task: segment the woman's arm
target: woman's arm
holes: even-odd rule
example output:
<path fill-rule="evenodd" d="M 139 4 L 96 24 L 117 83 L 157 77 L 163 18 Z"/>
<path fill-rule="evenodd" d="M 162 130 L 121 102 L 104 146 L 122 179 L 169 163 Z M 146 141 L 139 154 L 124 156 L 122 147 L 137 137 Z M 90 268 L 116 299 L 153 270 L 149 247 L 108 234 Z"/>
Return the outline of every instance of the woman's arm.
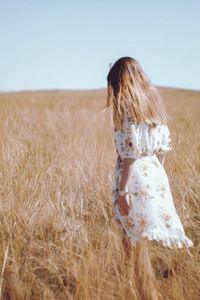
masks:
<path fill-rule="evenodd" d="M 120 190 L 124 190 L 128 191 L 128 187 L 132 176 L 133 166 L 135 159 L 131 158 L 127 158 L 123 159 L 123 164 L 121 180 L 120 179 L 119 188 Z M 127 216 L 129 212 L 130 207 L 129 204 L 129 197 L 126 193 L 126 195 L 122 196 L 119 195 L 116 201 L 119 207 L 119 208 L 121 215 Z"/>
<path fill-rule="evenodd" d="M 133 167 L 135 159 L 131 158 L 125 158 L 124 160 L 123 158 L 123 163 L 122 174 L 119 186 L 120 191 L 121 190 L 128 189 L 128 188 L 131 178 L 133 171 Z"/>

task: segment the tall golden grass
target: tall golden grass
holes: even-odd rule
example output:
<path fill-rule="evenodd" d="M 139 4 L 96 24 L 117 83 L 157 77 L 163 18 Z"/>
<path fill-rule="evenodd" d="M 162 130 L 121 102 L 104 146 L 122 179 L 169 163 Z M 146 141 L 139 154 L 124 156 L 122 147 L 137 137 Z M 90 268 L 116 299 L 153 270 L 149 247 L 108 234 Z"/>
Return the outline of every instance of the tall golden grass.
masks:
<path fill-rule="evenodd" d="M 136 291 L 132 264 L 127 262 L 117 225 L 114 220 L 111 199 L 111 188 L 114 167 L 117 157 L 111 131 L 112 125 L 109 112 L 102 112 L 106 97 L 106 90 L 93 90 L 89 91 L 54 91 L 11 93 L 0 93 L 0 191 L 1 236 L 0 259 L 1 270 L 0 279 L 0 299 L 42 299 L 55 300 L 70 299 L 85 300 L 140 299 Z M 187 234 L 194 241 L 194 246 L 190 251 L 165 249 L 157 245 L 151 247 L 151 255 L 156 275 L 158 287 L 164 299 L 177 300 L 200 300 L 200 266 L 200 219 L 199 215 L 200 205 L 200 92 L 160 88 L 171 118 L 169 125 L 173 141 L 173 151 L 168 154 L 165 163 L 165 167 L 170 182 L 175 204 Z M 162 271 L 168 268 L 173 269 L 173 275 L 166 278 L 162 276 Z"/>

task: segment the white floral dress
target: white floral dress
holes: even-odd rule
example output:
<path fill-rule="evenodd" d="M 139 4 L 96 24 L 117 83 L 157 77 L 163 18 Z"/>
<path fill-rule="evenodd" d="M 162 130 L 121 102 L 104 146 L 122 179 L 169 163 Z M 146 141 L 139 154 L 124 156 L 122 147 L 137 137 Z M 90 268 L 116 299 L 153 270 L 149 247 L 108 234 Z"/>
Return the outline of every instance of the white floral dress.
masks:
<path fill-rule="evenodd" d="M 114 178 L 112 186 L 112 200 L 114 217 L 119 226 L 121 232 L 127 234 L 132 244 L 136 245 L 142 238 L 159 241 L 166 247 L 175 248 L 192 247 L 193 243 L 185 234 L 182 224 L 175 208 L 166 172 L 155 153 L 171 151 L 171 139 L 169 130 L 167 125 L 159 124 L 152 128 L 147 123 L 138 123 L 131 121 L 126 111 L 124 114 L 124 127 L 120 130 L 113 129 L 113 135 L 118 156 L 114 172 Z M 123 158 L 134 158 L 133 171 L 130 183 L 128 187 L 129 195 L 129 210 L 128 215 L 121 215 L 116 201 L 118 196 L 119 184 L 122 174 Z"/>

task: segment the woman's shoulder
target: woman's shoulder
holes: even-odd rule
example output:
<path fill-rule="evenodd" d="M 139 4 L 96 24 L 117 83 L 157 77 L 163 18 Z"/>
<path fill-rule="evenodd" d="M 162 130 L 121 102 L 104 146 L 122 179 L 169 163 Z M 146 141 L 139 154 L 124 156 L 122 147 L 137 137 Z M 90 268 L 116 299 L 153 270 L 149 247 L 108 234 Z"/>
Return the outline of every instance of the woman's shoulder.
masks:
<path fill-rule="evenodd" d="M 123 117 L 122 127 L 120 128 L 118 128 L 114 127 L 113 130 L 115 133 L 118 133 L 126 131 L 134 131 L 138 133 L 139 134 L 148 134 L 152 135 L 161 133 L 168 134 L 169 132 L 168 125 L 160 122 L 154 122 L 153 124 L 149 122 L 140 122 L 133 118 L 127 110 L 124 110 Z"/>
<path fill-rule="evenodd" d="M 124 127 L 130 127 L 130 126 L 135 128 L 136 129 L 140 131 L 140 130 L 144 131 L 145 130 L 149 130 L 151 126 L 146 122 L 141 122 L 133 118 L 129 113 L 125 111 L 124 114 L 124 123 L 123 121 Z"/>
<path fill-rule="evenodd" d="M 124 110 L 123 119 L 123 125 L 125 126 L 129 125 L 133 125 L 137 126 L 138 124 L 137 120 L 136 120 L 132 117 L 131 116 L 127 110 Z"/>

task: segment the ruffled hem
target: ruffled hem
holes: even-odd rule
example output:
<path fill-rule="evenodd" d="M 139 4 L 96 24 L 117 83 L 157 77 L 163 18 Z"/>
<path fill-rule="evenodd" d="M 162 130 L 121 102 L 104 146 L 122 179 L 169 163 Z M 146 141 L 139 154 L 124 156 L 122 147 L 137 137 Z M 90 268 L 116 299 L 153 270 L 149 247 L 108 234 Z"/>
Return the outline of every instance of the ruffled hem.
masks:
<path fill-rule="evenodd" d="M 193 247 L 193 242 L 187 237 L 185 235 L 177 237 L 172 237 L 166 236 L 166 237 L 157 233 L 151 232 L 153 233 L 143 233 L 140 240 L 137 240 L 137 241 L 130 238 L 131 242 L 134 246 L 142 240 L 155 241 L 160 243 L 165 247 L 173 248 L 177 248 L 181 249 L 182 248 L 186 248 Z"/>

